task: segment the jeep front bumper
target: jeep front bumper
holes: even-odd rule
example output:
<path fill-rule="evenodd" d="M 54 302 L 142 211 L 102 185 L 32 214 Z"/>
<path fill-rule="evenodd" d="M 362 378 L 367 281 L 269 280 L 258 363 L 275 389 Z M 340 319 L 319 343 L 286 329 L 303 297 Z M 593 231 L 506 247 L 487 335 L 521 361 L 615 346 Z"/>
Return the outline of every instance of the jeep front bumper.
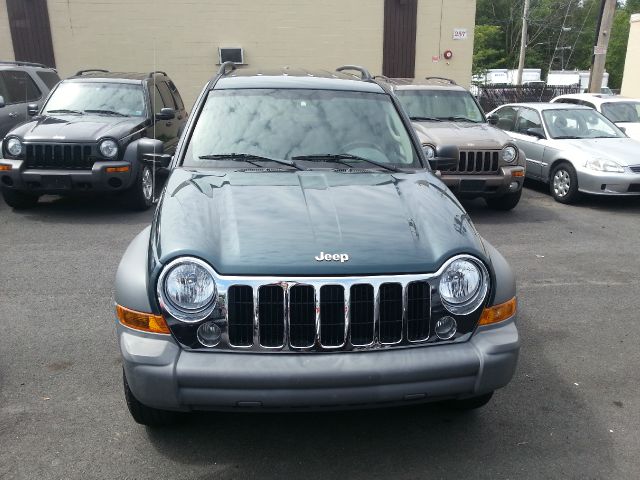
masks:
<path fill-rule="evenodd" d="M 441 180 L 448 186 L 451 191 L 460 196 L 479 197 L 501 196 L 508 193 L 513 193 L 518 191 L 523 187 L 525 171 L 524 167 L 515 165 L 517 166 L 501 167 L 497 174 L 452 174 L 442 173 Z"/>
<path fill-rule="evenodd" d="M 130 329 L 118 323 L 118 338 L 127 380 L 133 393 L 139 401 L 148 406 L 168 410 L 222 410 L 255 409 L 267 410 L 338 409 L 417 403 L 480 395 L 505 386 L 513 376 L 519 352 L 519 339 L 514 317 L 501 323 L 481 328 L 467 342 L 414 348 L 332 353 L 260 353 L 198 352 L 181 349 L 170 335 L 149 334 Z"/>

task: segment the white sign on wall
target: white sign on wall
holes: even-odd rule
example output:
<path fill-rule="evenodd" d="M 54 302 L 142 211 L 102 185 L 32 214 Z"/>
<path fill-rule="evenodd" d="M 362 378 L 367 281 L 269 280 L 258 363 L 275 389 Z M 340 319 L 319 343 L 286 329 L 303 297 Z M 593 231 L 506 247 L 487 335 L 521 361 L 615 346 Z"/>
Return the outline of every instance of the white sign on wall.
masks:
<path fill-rule="evenodd" d="M 465 28 L 454 28 L 453 33 L 453 40 L 463 40 L 467 39 L 467 29 Z"/>

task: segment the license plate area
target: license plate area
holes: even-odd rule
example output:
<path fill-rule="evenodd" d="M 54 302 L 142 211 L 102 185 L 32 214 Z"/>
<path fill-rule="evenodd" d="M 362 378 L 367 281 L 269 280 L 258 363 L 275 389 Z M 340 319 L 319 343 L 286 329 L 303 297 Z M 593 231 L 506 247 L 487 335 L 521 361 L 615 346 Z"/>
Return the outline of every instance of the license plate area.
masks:
<path fill-rule="evenodd" d="M 459 190 L 460 188 L 460 192 L 480 192 L 485 190 L 486 180 L 461 180 Z"/>
<path fill-rule="evenodd" d="M 42 175 L 40 181 L 42 188 L 52 190 L 67 190 L 72 188 L 71 176 L 61 175 Z"/>

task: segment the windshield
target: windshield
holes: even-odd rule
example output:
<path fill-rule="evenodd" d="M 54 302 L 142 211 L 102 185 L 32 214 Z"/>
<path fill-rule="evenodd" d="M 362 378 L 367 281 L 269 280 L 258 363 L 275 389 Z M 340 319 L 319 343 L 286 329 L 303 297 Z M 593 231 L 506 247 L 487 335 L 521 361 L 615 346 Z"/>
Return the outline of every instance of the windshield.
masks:
<path fill-rule="evenodd" d="M 122 115 L 131 116 L 145 116 L 145 105 L 142 85 L 126 84 L 121 83 L 77 82 L 67 82 L 59 85 L 48 101 L 42 114 L 53 113 L 57 111 L 70 111 L 83 113 L 87 110 L 96 110 L 106 112 L 115 112 Z"/>
<path fill-rule="evenodd" d="M 465 119 L 475 122 L 485 122 L 484 117 L 470 93 L 465 91 L 416 89 L 412 90 L 397 90 L 395 93 L 408 115 L 415 118 L 430 118 L 444 120 L 448 119 L 455 120 L 461 120 Z"/>
<path fill-rule="evenodd" d="M 352 158 L 344 162 L 368 168 L 376 168 L 365 160 L 403 167 L 420 166 L 409 135 L 390 98 L 385 94 L 345 91 L 293 89 L 232 89 L 211 91 L 195 126 L 183 165 L 188 166 L 238 166 L 219 157 L 232 154 L 234 158 L 250 156 L 281 160 L 293 160 L 302 167 L 309 168 L 334 160 L 326 155 L 348 155 L 362 159 Z"/>
<path fill-rule="evenodd" d="M 640 122 L 640 102 L 628 101 L 630 102 L 610 102 L 602 104 L 602 112 L 610 121 L 618 123 L 622 122 L 629 123 L 635 123 Z"/>
<path fill-rule="evenodd" d="M 543 111 L 543 117 L 551 138 L 557 139 L 568 138 L 615 138 L 626 137 L 621 131 L 605 117 L 594 110 L 590 109 L 549 109 Z"/>

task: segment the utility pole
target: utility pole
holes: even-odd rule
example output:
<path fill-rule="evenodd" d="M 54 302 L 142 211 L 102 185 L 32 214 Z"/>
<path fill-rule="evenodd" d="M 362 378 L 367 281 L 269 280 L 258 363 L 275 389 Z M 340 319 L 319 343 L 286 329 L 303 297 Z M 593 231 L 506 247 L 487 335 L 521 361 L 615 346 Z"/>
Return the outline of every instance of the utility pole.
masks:
<path fill-rule="evenodd" d="M 530 0 L 525 0 L 524 5 L 522 23 L 522 30 L 520 50 L 518 69 L 517 76 L 516 84 L 521 86 L 523 73 L 527 40 L 527 30 L 528 26 L 527 22 L 529 9 Z"/>
<path fill-rule="evenodd" d="M 602 0 L 600 13 L 598 22 L 597 37 L 593 52 L 592 61 L 589 84 L 589 93 L 600 93 L 601 90 L 608 45 L 616 7 L 616 0 Z"/>

